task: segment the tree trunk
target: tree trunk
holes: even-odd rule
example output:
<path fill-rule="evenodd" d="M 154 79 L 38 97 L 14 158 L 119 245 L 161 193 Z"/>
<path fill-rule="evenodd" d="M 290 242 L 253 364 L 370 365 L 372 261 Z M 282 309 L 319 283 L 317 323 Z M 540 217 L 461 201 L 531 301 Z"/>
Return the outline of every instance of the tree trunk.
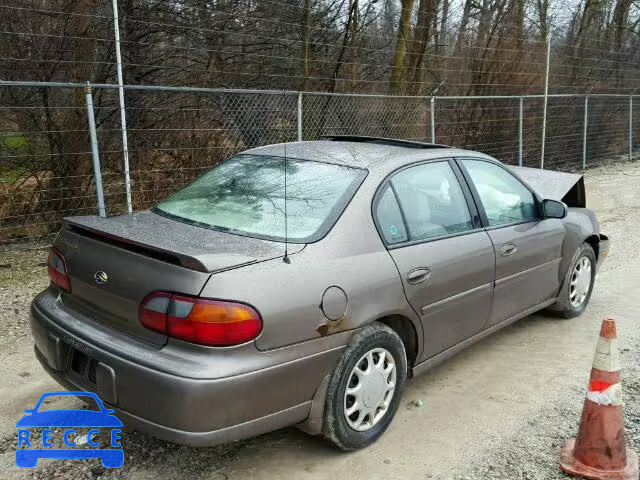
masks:
<path fill-rule="evenodd" d="M 302 19 L 302 52 L 303 66 L 302 64 L 303 77 L 301 87 L 303 91 L 309 90 L 310 64 L 310 16 L 311 0 L 304 0 Z"/>
<path fill-rule="evenodd" d="M 418 11 L 418 17 L 411 44 L 411 56 L 407 62 L 410 67 L 410 71 L 407 77 L 411 79 L 410 91 L 415 94 L 420 93 L 421 82 L 423 79 L 424 65 L 428 56 L 427 47 L 431 39 L 432 31 L 432 27 L 437 16 L 436 0 L 420 0 Z"/>
<path fill-rule="evenodd" d="M 402 0 L 402 9 L 398 28 L 396 45 L 394 54 L 393 71 L 391 81 L 391 92 L 395 94 L 401 93 L 406 70 L 406 61 L 411 25 L 411 16 L 414 4 L 414 0 Z"/>
<path fill-rule="evenodd" d="M 537 7 L 540 32 L 540 40 L 546 40 L 549 33 L 549 25 L 548 16 L 549 4 L 549 0 L 537 0 Z"/>
<path fill-rule="evenodd" d="M 615 49 L 615 55 L 617 60 L 616 77 L 616 85 L 618 88 L 622 87 L 625 69 L 622 65 L 624 55 L 623 50 L 624 46 L 625 32 L 627 28 L 630 6 L 631 8 L 631 0 L 617 0 L 613 15 L 613 23 L 612 27 Z"/>
<path fill-rule="evenodd" d="M 76 209 L 88 206 L 82 199 L 88 193 L 86 189 L 89 184 L 88 176 L 92 175 L 90 145 L 87 129 L 87 116 L 85 96 L 83 89 L 74 89 L 69 92 L 68 102 L 74 108 L 66 110 L 57 118 L 59 137 L 55 143 L 61 151 L 50 152 L 55 155 L 51 163 L 52 176 L 48 191 L 49 197 L 46 201 L 49 210 L 58 210 L 64 215 L 71 215 L 81 213 Z M 95 13 L 97 0 L 78 0 L 73 9 L 73 14 L 64 33 L 68 36 L 69 48 L 73 48 L 75 61 L 70 68 L 70 82 L 84 83 L 92 79 L 93 43 L 89 40 L 92 20 L 91 15 Z M 50 199 L 56 199 L 53 203 Z"/>
<path fill-rule="evenodd" d="M 442 0 L 442 13 L 440 17 L 440 25 L 437 34 L 435 49 L 438 54 L 440 55 L 442 51 L 443 45 L 447 40 L 446 34 L 447 32 L 447 27 L 449 10 L 449 6 L 450 0 Z"/>
<path fill-rule="evenodd" d="M 510 36 L 516 39 L 516 45 L 518 49 L 522 49 L 524 40 L 524 33 L 525 11 L 525 4 L 524 0 L 514 0 L 514 4 L 512 7 L 512 13 L 511 17 L 512 25 L 510 31 Z"/>
<path fill-rule="evenodd" d="M 456 40 L 455 48 L 455 52 L 459 52 L 462 48 L 467 27 L 470 19 L 471 11 L 474 1 L 472 0 L 465 0 L 462 17 L 461 16 L 460 24 Z"/>
<path fill-rule="evenodd" d="M 348 14 L 347 23 L 345 27 L 344 33 L 343 40 L 340 52 L 336 61 L 336 65 L 332 79 L 330 83 L 330 92 L 336 92 L 338 76 L 344 60 L 344 57 L 348 47 L 350 34 L 351 30 L 351 26 L 354 18 L 354 12 L 357 7 L 357 2 L 353 2 L 350 6 Z"/>
<path fill-rule="evenodd" d="M 351 70 L 351 91 L 355 92 L 359 78 L 359 57 L 358 40 L 357 36 L 359 25 L 359 9 L 358 0 L 349 0 L 350 4 L 350 11 L 353 11 L 350 29 L 352 52 L 352 57 L 351 61 L 352 65 Z"/>

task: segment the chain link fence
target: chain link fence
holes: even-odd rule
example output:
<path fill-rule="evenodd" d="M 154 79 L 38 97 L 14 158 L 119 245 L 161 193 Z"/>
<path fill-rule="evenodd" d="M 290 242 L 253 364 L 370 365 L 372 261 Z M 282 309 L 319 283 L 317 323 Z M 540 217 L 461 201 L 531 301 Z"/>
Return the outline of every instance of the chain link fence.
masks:
<path fill-rule="evenodd" d="M 421 97 L 185 88 L 138 86 L 125 86 L 129 171 L 125 168 L 120 111 L 117 86 L 108 84 L 92 85 L 13 82 L 0 86 L 0 245 L 13 245 L 36 240 L 50 241 L 64 216 L 98 214 L 101 201 L 107 215 L 116 215 L 148 208 L 235 152 L 264 144 L 318 139 L 325 135 L 361 135 L 399 138 L 441 143 L 485 152 L 508 164 L 572 171 L 616 161 L 632 160 L 639 143 L 640 115 L 633 115 L 634 97 L 609 95 L 550 95 L 547 108 L 544 165 L 541 154 L 544 101 L 543 96 Z M 91 112 L 96 122 L 90 126 Z"/>

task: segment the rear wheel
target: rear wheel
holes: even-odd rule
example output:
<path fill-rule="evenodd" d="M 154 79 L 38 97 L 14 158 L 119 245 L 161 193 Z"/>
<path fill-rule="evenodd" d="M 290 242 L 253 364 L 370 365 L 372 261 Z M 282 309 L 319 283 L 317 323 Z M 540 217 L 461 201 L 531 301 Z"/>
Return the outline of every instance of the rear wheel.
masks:
<path fill-rule="evenodd" d="M 338 364 L 333 374 L 328 387 L 324 414 L 323 433 L 330 441 L 343 450 L 353 450 L 365 447 L 376 441 L 388 427 L 397 411 L 406 379 L 407 367 L 406 353 L 402 342 L 397 333 L 387 326 L 379 323 L 375 323 L 364 328 L 356 334 Z"/>
<path fill-rule="evenodd" d="M 593 249 L 588 243 L 584 243 L 577 249 L 567 273 L 557 301 L 550 309 L 555 313 L 565 318 L 573 318 L 582 314 L 586 308 L 590 299 L 594 284 L 596 270 L 596 257 Z"/>

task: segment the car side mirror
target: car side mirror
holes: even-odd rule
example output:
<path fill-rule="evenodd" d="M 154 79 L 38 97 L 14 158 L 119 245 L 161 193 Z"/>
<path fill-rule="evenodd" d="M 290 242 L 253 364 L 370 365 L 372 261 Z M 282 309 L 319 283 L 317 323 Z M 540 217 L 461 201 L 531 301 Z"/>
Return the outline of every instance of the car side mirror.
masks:
<path fill-rule="evenodd" d="M 543 209 L 543 218 L 556 218 L 561 219 L 566 217 L 568 212 L 568 207 L 563 202 L 549 199 L 545 199 L 542 203 Z"/>

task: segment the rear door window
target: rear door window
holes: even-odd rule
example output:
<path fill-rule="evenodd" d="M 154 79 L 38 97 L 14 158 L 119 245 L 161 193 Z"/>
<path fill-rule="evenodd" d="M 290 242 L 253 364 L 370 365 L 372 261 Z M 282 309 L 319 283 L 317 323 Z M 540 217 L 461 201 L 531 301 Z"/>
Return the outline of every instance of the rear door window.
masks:
<path fill-rule="evenodd" d="M 416 165 L 402 170 L 391 178 L 388 185 L 381 195 L 376 211 L 377 222 L 386 243 L 390 244 L 408 241 L 419 241 L 474 230 L 468 206 L 460 184 L 447 160 Z M 404 222 L 403 228 L 397 227 L 400 220 Z"/>
<path fill-rule="evenodd" d="M 423 164 L 403 170 L 394 176 L 391 180 L 406 219 L 410 240 L 422 240 L 440 236 L 468 231 L 473 229 L 470 213 L 461 187 L 451 167 L 447 161 Z"/>

